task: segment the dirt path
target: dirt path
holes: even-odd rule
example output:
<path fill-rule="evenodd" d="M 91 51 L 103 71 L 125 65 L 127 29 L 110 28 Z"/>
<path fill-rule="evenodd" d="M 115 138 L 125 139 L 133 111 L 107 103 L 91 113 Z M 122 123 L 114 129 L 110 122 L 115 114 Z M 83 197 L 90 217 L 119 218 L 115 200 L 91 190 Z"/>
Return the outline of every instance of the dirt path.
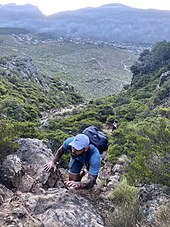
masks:
<path fill-rule="evenodd" d="M 128 68 L 128 66 L 123 62 L 131 60 L 131 57 L 130 57 L 127 59 L 121 60 L 121 64 L 123 64 L 125 70 L 129 72 L 130 74 L 131 72 Z"/>
<path fill-rule="evenodd" d="M 58 109 L 51 110 L 48 112 L 41 112 L 41 117 L 42 115 L 41 120 L 41 124 L 42 126 L 48 124 L 48 120 L 52 119 L 58 116 L 62 116 L 62 115 L 71 113 L 73 110 L 73 109 L 84 106 L 82 105 L 78 105 L 77 107 L 73 106 L 68 107 L 70 108 L 64 108 L 60 109 L 56 110 Z"/>

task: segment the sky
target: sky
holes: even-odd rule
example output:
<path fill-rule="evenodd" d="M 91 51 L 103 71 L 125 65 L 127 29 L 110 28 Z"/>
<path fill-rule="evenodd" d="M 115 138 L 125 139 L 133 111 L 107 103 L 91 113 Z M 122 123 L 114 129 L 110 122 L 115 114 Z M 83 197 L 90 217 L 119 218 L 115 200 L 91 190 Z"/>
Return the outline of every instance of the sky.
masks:
<path fill-rule="evenodd" d="M 56 13 L 63 11 L 81 9 L 79 8 L 92 7 L 96 7 L 107 4 L 114 3 L 121 3 L 125 5 L 135 7 L 133 8 L 138 8 L 149 9 L 147 8 L 166 10 L 170 10 L 170 0 L 0 0 L 0 4 L 4 5 L 5 4 L 16 3 L 17 5 L 21 5 L 29 3 L 36 6 L 41 10 L 43 14 L 48 15 Z"/>

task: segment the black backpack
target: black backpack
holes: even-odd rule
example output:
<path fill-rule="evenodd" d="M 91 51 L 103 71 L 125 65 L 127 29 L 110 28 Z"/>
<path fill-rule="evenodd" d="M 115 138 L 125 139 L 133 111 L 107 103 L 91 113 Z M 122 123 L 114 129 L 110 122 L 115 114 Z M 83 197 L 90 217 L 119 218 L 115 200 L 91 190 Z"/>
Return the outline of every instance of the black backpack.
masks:
<path fill-rule="evenodd" d="M 94 146 L 98 148 L 99 152 L 102 153 L 103 151 L 107 151 L 108 147 L 108 138 L 101 130 L 94 126 L 90 126 L 86 128 L 85 128 L 83 132 L 83 134 L 87 135 L 89 137 L 90 143 L 94 145 Z"/>

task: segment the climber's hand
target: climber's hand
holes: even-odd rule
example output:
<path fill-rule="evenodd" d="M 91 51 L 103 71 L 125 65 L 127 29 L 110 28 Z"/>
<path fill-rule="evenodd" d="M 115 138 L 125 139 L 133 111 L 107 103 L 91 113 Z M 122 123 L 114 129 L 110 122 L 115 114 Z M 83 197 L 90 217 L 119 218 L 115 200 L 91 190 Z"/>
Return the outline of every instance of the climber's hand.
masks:
<path fill-rule="evenodd" d="M 53 169 L 54 173 L 56 170 L 56 164 L 52 161 L 48 162 L 50 163 L 45 164 L 43 170 L 44 168 L 44 171 L 48 172 Z"/>
<path fill-rule="evenodd" d="M 66 181 L 64 182 L 66 186 L 67 187 L 76 189 L 80 189 L 81 187 L 81 182 L 70 181 Z"/>

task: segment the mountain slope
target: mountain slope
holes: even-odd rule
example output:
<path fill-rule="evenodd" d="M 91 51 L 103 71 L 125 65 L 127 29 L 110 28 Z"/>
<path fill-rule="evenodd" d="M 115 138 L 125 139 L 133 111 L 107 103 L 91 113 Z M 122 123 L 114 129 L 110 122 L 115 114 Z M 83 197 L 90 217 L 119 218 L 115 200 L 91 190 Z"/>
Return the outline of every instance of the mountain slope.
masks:
<path fill-rule="evenodd" d="M 59 117 L 48 121 L 48 123 L 44 128 L 45 131 L 57 132 L 56 137 L 50 138 L 55 145 L 55 143 L 59 144 L 60 139 L 60 135 L 68 136 L 70 129 L 74 135 L 83 131 L 86 126 L 94 125 L 106 131 L 109 138 L 108 158 L 114 164 L 120 155 L 126 155 L 128 158 L 128 163 L 125 176 L 131 184 L 139 186 L 141 184 L 150 184 L 155 183 L 170 186 L 170 157 L 169 153 L 170 145 L 170 63 L 170 42 L 163 41 L 157 44 L 149 51 L 145 51 L 141 53 L 137 63 L 131 67 L 133 74 L 131 85 L 117 95 L 106 97 L 95 101 L 91 101 L 83 108 L 74 110 L 72 115 L 65 117 L 67 118 Z M 113 120 L 117 120 L 119 125 L 118 129 L 111 131 L 112 127 Z"/>
<path fill-rule="evenodd" d="M 28 34 L 26 35 L 20 35 L 10 36 L 0 35 L 1 44 L 0 44 L 1 56 L 7 56 L 14 55 L 31 57 L 34 63 L 39 69 L 42 72 L 46 75 L 50 75 L 56 78 L 58 78 L 74 86 L 77 91 L 89 100 L 94 99 L 119 92 L 125 84 L 130 83 L 131 77 L 130 66 L 137 58 L 136 52 L 140 51 L 141 47 L 132 46 L 131 51 L 122 46 L 118 47 L 110 44 L 105 44 L 101 42 L 91 42 L 79 39 L 80 40 L 63 40 L 49 39 L 39 36 Z"/>
<path fill-rule="evenodd" d="M 77 104 L 83 102 L 83 98 L 79 94 L 74 91 L 74 88 L 56 78 L 44 76 L 43 74 L 39 72 L 37 68 L 33 63 L 31 58 L 23 57 L 4 57 L 0 59 L 0 92 L 1 98 L 0 100 L 1 118 L 6 117 L 18 121 L 38 121 L 42 111 L 47 111 L 53 108 L 58 109 Z"/>

